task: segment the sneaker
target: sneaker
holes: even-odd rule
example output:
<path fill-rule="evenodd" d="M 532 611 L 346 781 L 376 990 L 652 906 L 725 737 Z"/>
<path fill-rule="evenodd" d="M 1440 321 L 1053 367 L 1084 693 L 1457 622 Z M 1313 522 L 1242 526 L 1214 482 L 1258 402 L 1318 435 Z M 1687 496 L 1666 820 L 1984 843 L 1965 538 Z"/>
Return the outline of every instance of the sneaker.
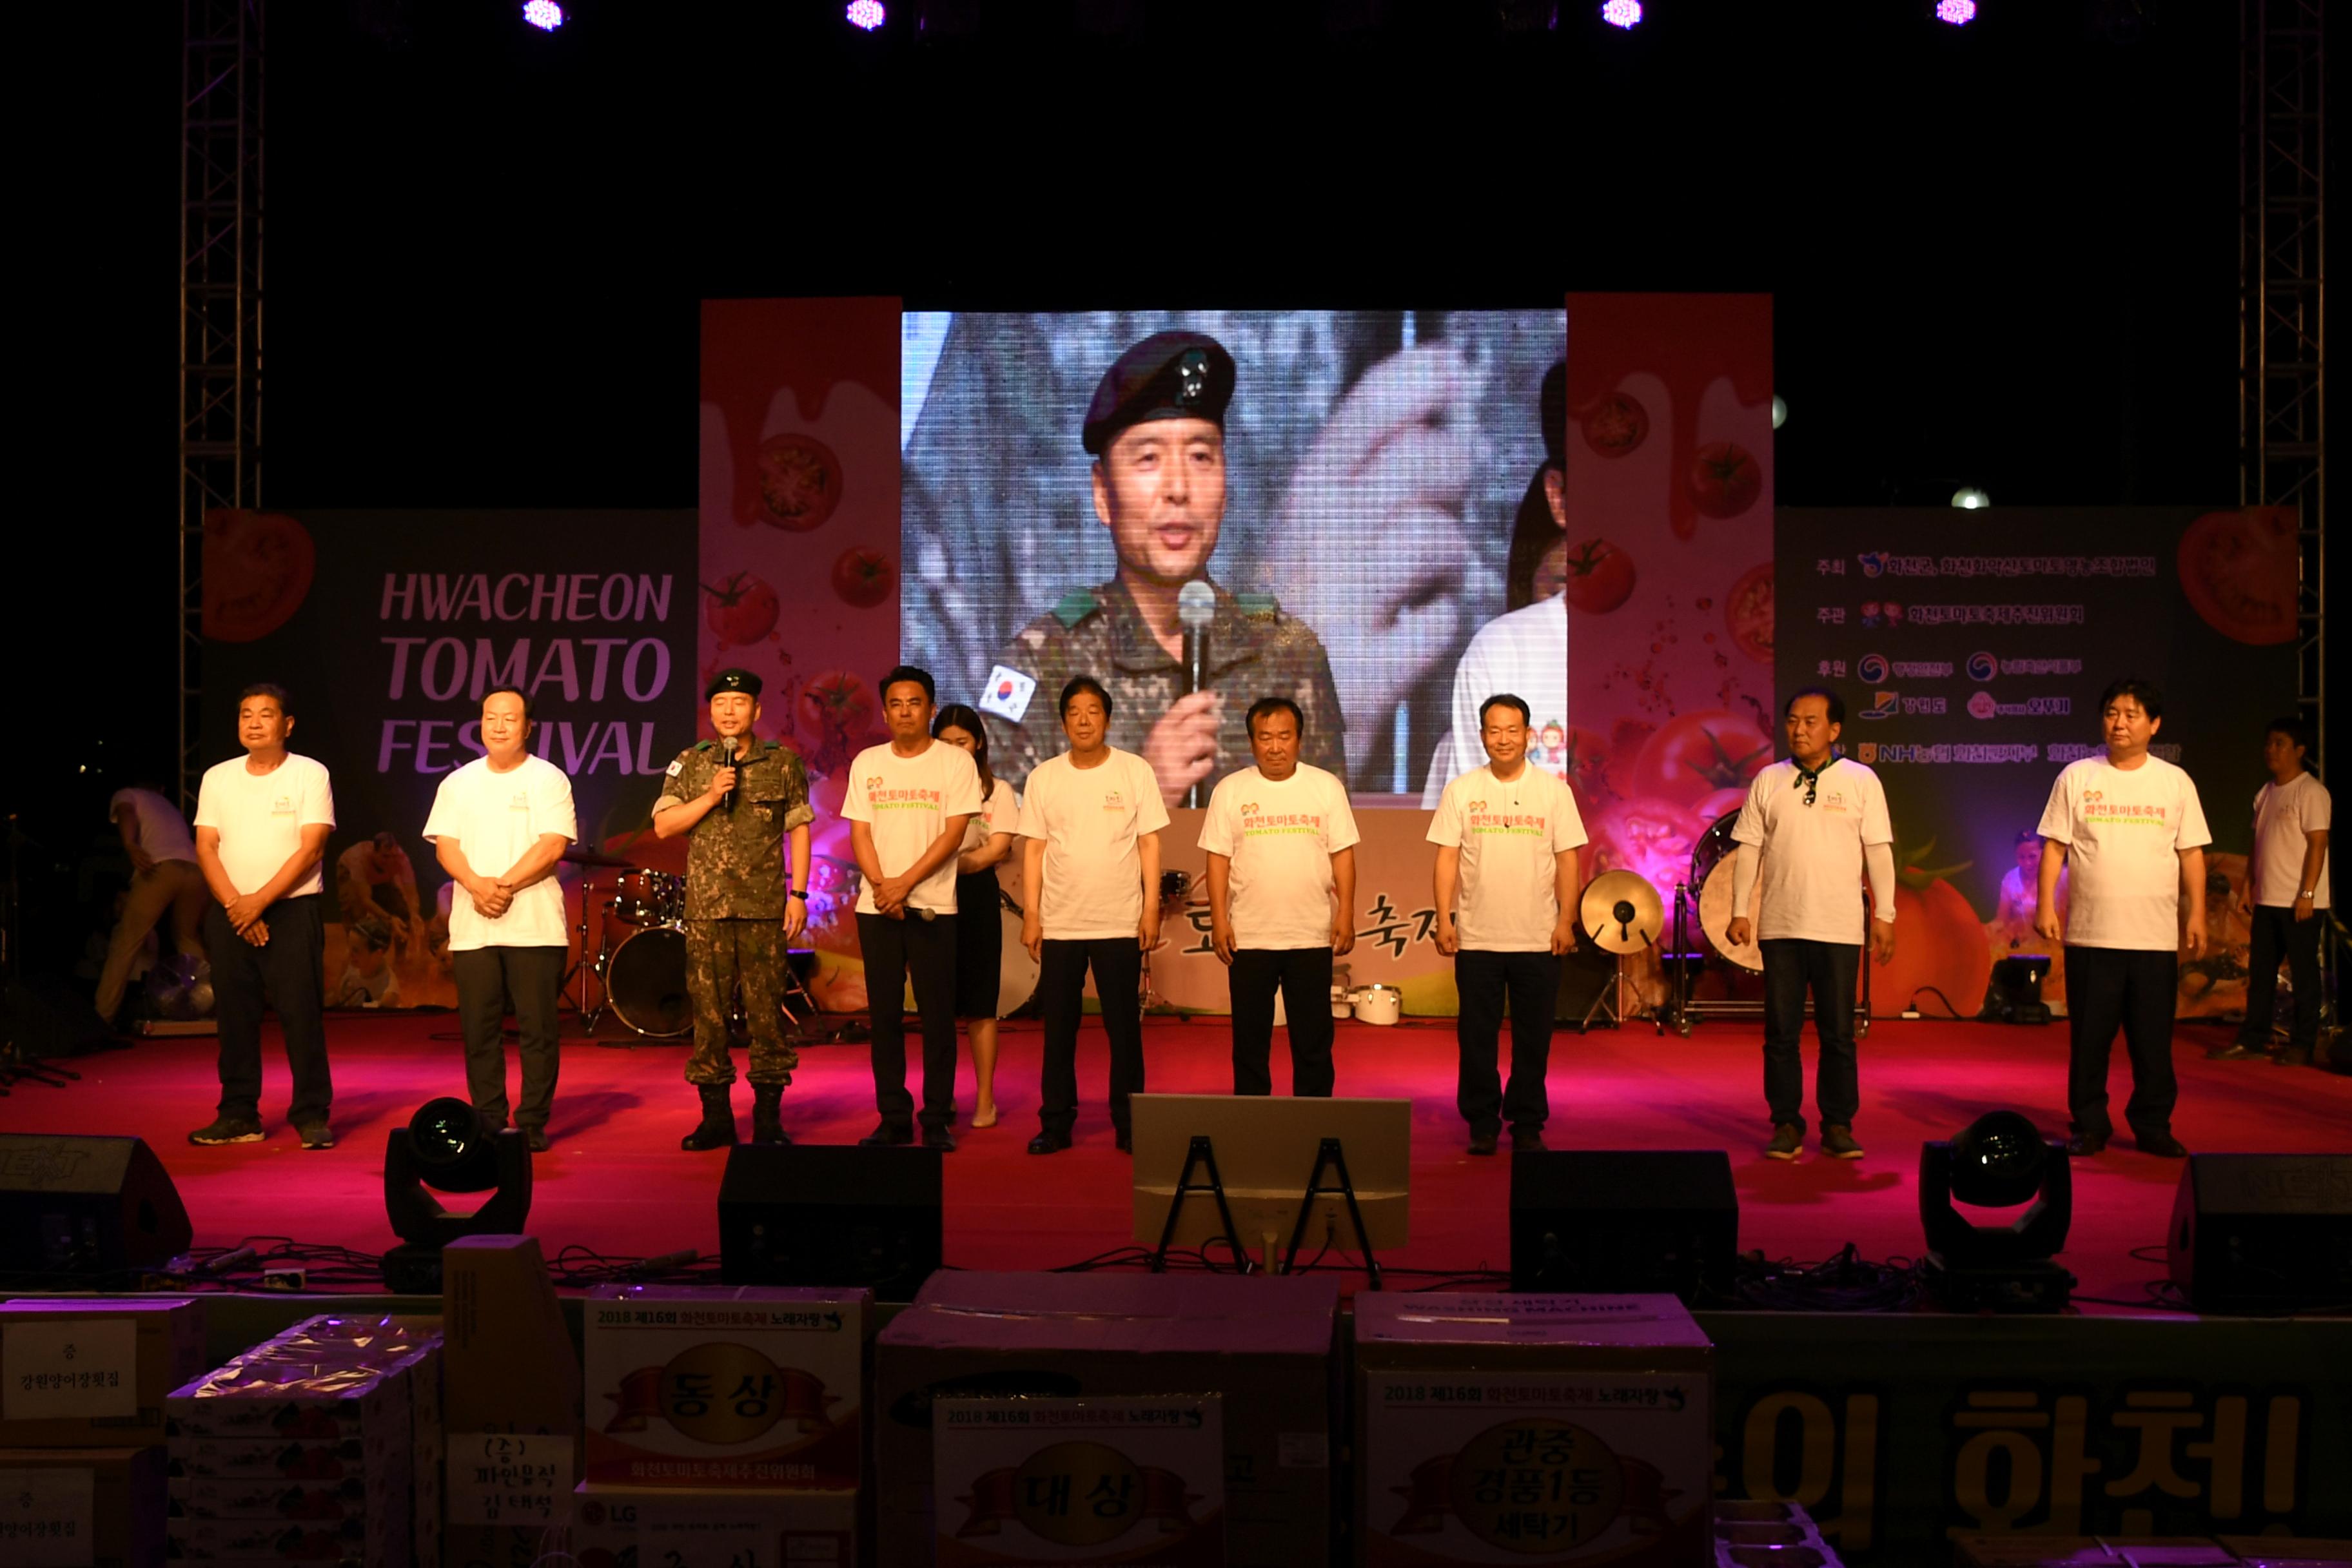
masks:
<path fill-rule="evenodd" d="M 259 1142 L 265 1137 L 264 1131 L 257 1120 L 222 1115 L 206 1126 L 191 1131 L 187 1136 L 192 1144 L 207 1146 Z"/>
<path fill-rule="evenodd" d="M 2076 1132 L 2069 1137 L 2066 1145 L 2066 1152 L 2071 1157 L 2088 1157 L 2096 1155 L 2104 1151 L 2108 1142 L 2108 1135 Z"/>
<path fill-rule="evenodd" d="M 1067 1134 L 1046 1131 L 1042 1131 L 1031 1140 L 1026 1147 L 1027 1152 L 1033 1155 L 1047 1155 L 1067 1150 L 1072 1146 L 1072 1141 Z"/>
<path fill-rule="evenodd" d="M 1467 1151 L 1470 1154 L 1477 1156 L 1492 1156 L 1496 1152 L 1499 1141 L 1499 1129 L 1473 1132 L 1469 1140 Z"/>
<path fill-rule="evenodd" d="M 1796 1124 L 1778 1123 L 1764 1151 L 1767 1158 L 1782 1161 L 1793 1161 L 1798 1158 L 1802 1143 L 1802 1131 Z"/>
<path fill-rule="evenodd" d="M 550 1140 L 544 1129 L 537 1126 L 523 1127 L 528 1148 L 533 1152 L 545 1152 L 550 1149 Z"/>
<path fill-rule="evenodd" d="M 1850 1160 L 1862 1158 L 1864 1149 L 1855 1140 L 1848 1124 L 1825 1124 L 1821 1131 L 1820 1148 L 1822 1154 L 1832 1159 Z"/>
<path fill-rule="evenodd" d="M 2163 1159 L 2185 1159 L 2189 1153 L 2185 1146 L 2168 1132 L 2136 1133 L 2135 1140 L 2137 1148 L 2142 1152 Z"/>
<path fill-rule="evenodd" d="M 306 1150 L 326 1150 L 333 1148 L 336 1142 L 335 1136 L 328 1123 L 322 1121 L 298 1127 L 300 1147 Z"/>
<path fill-rule="evenodd" d="M 1509 1130 L 1511 1144 L 1514 1152 L 1544 1151 L 1547 1146 L 1540 1128 L 1530 1126 L 1515 1126 Z"/>

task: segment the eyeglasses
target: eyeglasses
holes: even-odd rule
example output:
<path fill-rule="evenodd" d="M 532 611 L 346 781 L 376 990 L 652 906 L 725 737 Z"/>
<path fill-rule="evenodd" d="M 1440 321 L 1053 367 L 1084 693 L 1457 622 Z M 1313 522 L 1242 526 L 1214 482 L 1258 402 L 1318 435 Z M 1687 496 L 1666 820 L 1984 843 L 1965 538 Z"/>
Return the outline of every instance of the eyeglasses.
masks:
<path fill-rule="evenodd" d="M 1803 805 L 1810 807 L 1815 805 L 1818 788 L 1819 773 L 1806 774 L 1806 792 L 1803 797 Z"/>

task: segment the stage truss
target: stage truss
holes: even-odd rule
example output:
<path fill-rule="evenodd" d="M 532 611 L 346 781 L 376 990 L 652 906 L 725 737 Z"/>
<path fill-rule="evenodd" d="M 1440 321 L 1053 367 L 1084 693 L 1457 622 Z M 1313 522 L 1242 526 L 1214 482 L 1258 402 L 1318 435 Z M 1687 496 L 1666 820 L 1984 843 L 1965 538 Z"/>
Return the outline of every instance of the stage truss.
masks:
<path fill-rule="evenodd" d="M 184 0 L 181 163 L 178 558 L 179 563 L 178 773 L 184 808 L 193 811 L 201 731 L 202 528 L 207 510 L 258 506 L 260 485 L 263 157 L 263 0 Z"/>

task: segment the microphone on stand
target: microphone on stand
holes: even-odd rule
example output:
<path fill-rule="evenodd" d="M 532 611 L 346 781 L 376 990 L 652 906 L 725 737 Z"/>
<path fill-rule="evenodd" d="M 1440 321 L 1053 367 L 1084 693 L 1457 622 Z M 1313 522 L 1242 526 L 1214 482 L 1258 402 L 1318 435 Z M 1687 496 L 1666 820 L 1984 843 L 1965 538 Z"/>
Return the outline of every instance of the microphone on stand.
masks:
<path fill-rule="evenodd" d="M 1207 582 L 1196 578 L 1182 585 L 1178 597 L 1178 616 L 1182 637 L 1183 695 L 1191 695 L 1208 689 L 1210 662 L 1210 628 L 1215 607 L 1214 591 Z M 1204 805 L 1207 792 L 1204 783 L 1196 782 L 1189 788 L 1184 798 L 1185 806 L 1197 808 Z"/>

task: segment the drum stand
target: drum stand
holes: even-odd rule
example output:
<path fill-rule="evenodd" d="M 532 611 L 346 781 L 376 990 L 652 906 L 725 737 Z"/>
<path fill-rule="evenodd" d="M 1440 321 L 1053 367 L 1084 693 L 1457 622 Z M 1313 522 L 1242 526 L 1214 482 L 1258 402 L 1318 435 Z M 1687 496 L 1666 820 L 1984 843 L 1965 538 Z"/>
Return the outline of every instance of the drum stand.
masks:
<path fill-rule="evenodd" d="M 1762 1018 L 1767 1009 L 1762 1000 L 1724 997 L 1696 1004 L 1692 994 L 1694 971 L 1705 958 L 1690 948 L 1691 928 L 1696 925 L 1695 897 L 1687 883 L 1677 883 L 1675 893 L 1674 962 L 1675 974 L 1670 1005 L 1677 1033 L 1686 1039 L 1706 1015 Z M 1863 949 L 1859 966 L 1861 988 L 1854 1007 L 1854 1035 L 1857 1040 L 1868 1037 L 1871 1025 L 1872 967 L 1868 924 L 1872 917 L 1870 899 L 1865 891 Z M 1803 1016 L 1811 1017 L 1813 1010 L 1809 993 Z M 1659 1021 L 1662 1033 L 1665 1018 L 1662 1013 Z"/>
<path fill-rule="evenodd" d="M 1589 1032 L 1598 1019 L 1613 1028 L 1621 1028 L 1638 1015 L 1627 1011 L 1625 1002 L 1625 953 L 1615 953 L 1612 977 L 1609 985 L 1597 994 L 1580 1022 L 1580 1030 Z"/>
<path fill-rule="evenodd" d="M 592 974 L 601 984 L 610 952 L 609 931 L 601 932 L 605 940 L 591 949 L 589 915 L 597 889 L 593 878 L 583 878 L 578 885 L 581 900 L 580 918 L 576 930 L 578 940 L 578 955 L 559 984 L 559 991 L 577 979 L 576 996 L 569 999 L 584 1035 L 593 1037 L 609 1004 L 608 993 L 591 1005 L 590 983 Z"/>

